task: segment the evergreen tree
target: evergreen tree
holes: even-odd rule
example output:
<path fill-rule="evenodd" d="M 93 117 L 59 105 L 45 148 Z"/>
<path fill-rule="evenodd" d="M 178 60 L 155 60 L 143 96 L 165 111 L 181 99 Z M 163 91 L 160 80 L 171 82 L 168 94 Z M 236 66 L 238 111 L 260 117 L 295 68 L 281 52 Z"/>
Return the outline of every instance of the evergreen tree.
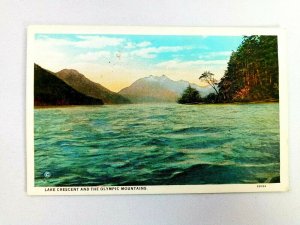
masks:
<path fill-rule="evenodd" d="M 195 89 L 193 88 L 189 85 L 184 91 L 181 97 L 179 98 L 177 102 L 181 104 L 189 104 L 198 103 L 202 100 L 201 99 L 199 92 Z"/>
<path fill-rule="evenodd" d="M 279 99 L 278 77 L 279 73 L 278 64 L 278 57 L 277 36 L 259 36 L 256 35 L 244 37 L 243 41 L 236 51 L 232 53 L 224 75 L 218 85 L 219 89 L 219 93 L 218 97 L 220 102 L 241 101 L 247 101 L 260 100 L 275 99 Z"/>

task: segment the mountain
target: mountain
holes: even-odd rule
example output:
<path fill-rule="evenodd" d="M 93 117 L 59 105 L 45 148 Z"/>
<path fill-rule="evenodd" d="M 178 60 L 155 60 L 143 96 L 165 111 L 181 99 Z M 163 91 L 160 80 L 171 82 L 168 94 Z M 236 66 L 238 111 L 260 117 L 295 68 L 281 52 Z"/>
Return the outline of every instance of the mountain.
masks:
<path fill-rule="evenodd" d="M 81 93 L 94 98 L 102 99 L 105 104 L 121 104 L 130 103 L 130 101 L 126 98 L 117 93 L 113 92 L 108 89 L 97 83 L 93 82 L 85 77 L 84 75 L 75 70 L 71 69 L 64 69 L 56 73 L 56 76 L 61 79 L 70 86 Z"/>
<path fill-rule="evenodd" d="M 93 98 L 80 93 L 58 78 L 53 72 L 46 70 L 39 66 L 35 64 L 34 67 L 34 106 L 44 106 L 67 105 L 102 105 L 104 102 L 100 99 Z"/>
<path fill-rule="evenodd" d="M 129 99 L 133 102 L 137 103 L 146 102 L 176 102 L 178 98 L 182 95 L 183 92 L 189 85 L 194 88 L 200 92 L 201 97 L 204 97 L 211 93 L 215 91 L 210 87 L 201 87 L 195 84 L 192 84 L 187 81 L 182 80 L 178 81 L 172 80 L 165 75 L 159 76 L 155 76 L 151 75 L 144 78 L 139 79 L 129 86 L 121 90 L 119 93 Z"/>

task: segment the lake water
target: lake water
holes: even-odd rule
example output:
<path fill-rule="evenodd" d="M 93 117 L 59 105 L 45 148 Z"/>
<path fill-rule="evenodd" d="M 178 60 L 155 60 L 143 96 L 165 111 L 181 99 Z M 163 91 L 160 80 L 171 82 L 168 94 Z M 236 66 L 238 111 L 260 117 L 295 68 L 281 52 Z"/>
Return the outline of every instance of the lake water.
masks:
<path fill-rule="evenodd" d="M 35 109 L 35 136 L 34 141 L 35 151 L 35 186 L 76 186 L 109 185 L 167 185 L 190 184 L 235 184 L 246 183 L 279 182 L 279 103 L 269 103 L 267 104 L 226 104 L 214 105 L 146 104 L 114 105 Z"/>

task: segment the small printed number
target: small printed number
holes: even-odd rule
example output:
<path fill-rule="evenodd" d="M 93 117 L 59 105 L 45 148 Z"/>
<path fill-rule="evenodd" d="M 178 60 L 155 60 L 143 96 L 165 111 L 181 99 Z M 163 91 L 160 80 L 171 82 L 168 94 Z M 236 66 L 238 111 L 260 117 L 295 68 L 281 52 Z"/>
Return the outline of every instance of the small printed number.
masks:
<path fill-rule="evenodd" d="M 257 188 L 266 188 L 268 186 L 266 185 L 257 185 Z"/>

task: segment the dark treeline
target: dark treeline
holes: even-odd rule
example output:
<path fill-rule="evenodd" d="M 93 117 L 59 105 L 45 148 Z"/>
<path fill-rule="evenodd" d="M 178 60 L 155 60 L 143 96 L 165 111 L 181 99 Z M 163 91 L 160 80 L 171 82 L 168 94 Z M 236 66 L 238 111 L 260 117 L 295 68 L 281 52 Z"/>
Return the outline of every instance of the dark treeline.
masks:
<path fill-rule="evenodd" d="M 217 83 L 212 73 L 208 71 L 205 72 L 198 78 L 204 81 L 214 88 L 215 92 L 210 94 L 205 98 L 200 98 L 199 102 L 212 103 L 239 102 L 262 101 L 278 101 L 279 97 L 279 78 L 278 55 L 278 51 L 277 36 L 259 36 L 256 35 L 252 36 L 245 36 L 242 42 L 236 51 L 233 51 L 230 58 L 224 75 L 221 79 L 219 83 Z"/>

